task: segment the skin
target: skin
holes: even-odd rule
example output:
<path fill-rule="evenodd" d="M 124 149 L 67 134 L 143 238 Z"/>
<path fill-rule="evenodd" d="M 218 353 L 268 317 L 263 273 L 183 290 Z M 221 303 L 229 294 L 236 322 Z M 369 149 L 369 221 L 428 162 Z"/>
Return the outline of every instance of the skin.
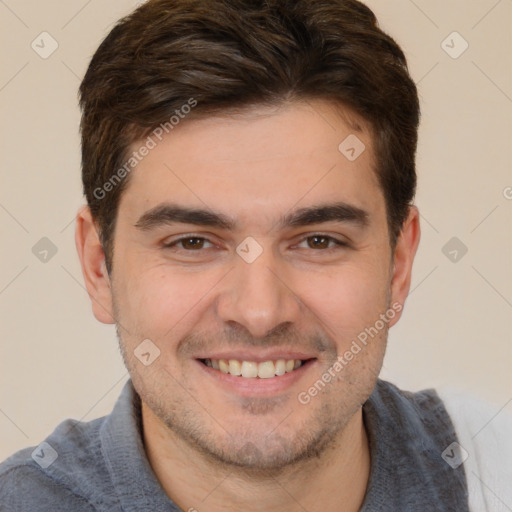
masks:
<path fill-rule="evenodd" d="M 390 247 L 385 202 L 375 174 L 371 136 L 363 121 L 347 110 L 341 111 L 325 101 L 311 101 L 270 108 L 261 106 L 235 115 L 183 121 L 137 165 L 120 202 L 115 233 L 112 274 L 108 276 L 95 224 L 86 206 L 77 215 L 76 242 L 95 317 L 102 323 L 116 323 L 125 362 L 142 401 L 143 433 L 148 460 L 166 493 L 184 510 L 315 511 L 360 510 L 370 473 L 370 452 L 361 407 L 373 390 L 384 356 L 388 329 L 400 319 L 399 311 L 341 371 L 333 372 L 333 363 L 349 349 L 353 340 L 395 304 L 403 304 L 409 291 L 412 265 L 420 237 L 418 209 L 412 205 L 394 250 Z M 205 368 L 197 359 L 216 354 L 261 355 L 262 361 L 277 353 L 301 353 L 312 359 L 288 385 L 275 390 L 257 388 L 257 379 L 244 379 L 244 390 L 225 382 L 220 372 Z M 237 224 L 232 229 L 181 223 L 165 223 L 143 229 L 136 226 L 146 212 L 165 202 L 222 213 Z M 279 219 L 299 209 L 342 202 L 366 212 L 366 223 L 335 220 L 307 225 L 282 226 Z M 366 150 L 352 163 L 337 148 L 350 133 L 365 143 Z M 160 356 L 147 367 L 136 358 L 133 350 L 147 338 L 160 350 Z M 297 396 L 308 389 L 330 368 L 335 377 L 304 406 Z M 250 235 L 264 251 L 249 264 L 235 250 Z M 196 239 L 164 246 L 186 235 Z M 347 243 L 341 247 L 323 236 Z"/>

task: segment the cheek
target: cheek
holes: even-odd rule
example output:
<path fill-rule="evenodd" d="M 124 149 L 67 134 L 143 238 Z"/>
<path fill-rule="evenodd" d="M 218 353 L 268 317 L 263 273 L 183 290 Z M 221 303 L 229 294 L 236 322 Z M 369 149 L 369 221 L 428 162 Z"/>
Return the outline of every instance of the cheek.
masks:
<path fill-rule="evenodd" d="M 343 343 L 366 327 L 373 324 L 386 309 L 388 292 L 387 280 L 381 269 L 376 268 L 370 272 L 368 268 L 363 268 L 353 265 L 349 265 L 332 272 L 306 276 L 297 276 L 297 282 L 301 282 L 299 296 L 304 305 L 319 319 L 329 335 L 338 340 L 343 340 Z"/>
<path fill-rule="evenodd" d="M 190 327 L 207 302 L 209 292 L 213 290 L 220 277 L 211 272 L 181 272 L 167 268 L 163 265 L 143 269 L 137 273 L 125 271 L 126 278 L 120 286 L 116 288 L 116 301 L 119 305 L 120 321 L 126 323 L 128 330 L 132 329 L 137 335 L 157 340 L 168 338 L 171 333 L 173 338 L 179 336 L 181 331 Z"/>

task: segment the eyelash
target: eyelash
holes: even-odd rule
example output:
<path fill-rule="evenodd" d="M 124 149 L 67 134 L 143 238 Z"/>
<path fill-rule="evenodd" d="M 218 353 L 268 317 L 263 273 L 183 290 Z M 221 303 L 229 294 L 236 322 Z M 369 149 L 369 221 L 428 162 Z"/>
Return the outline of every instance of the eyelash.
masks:
<path fill-rule="evenodd" d="M 295 245 L 305 242 L 309 239 L 317 237 L 327 239 L 329 243 L 333 243 L 335 245 L 325 249 L 319 249 L 307 248 L 313 251 L 324 252 L 330 252 L 334 250 L 338 250 L 341 248 L 347 248 L 351 246 L 348 243 L 337 239 L 329 235 L 318 233 L 314 233 L 303 238 Z M 208 238 L 192 234 L 190 235 L 183 236 L 169 243 L 162 245 L 166 249 L 171 249 L 183 242 L 191 239 L 205 241 L 215 246 Z M 206 249 L 203 248 L 194 250 L 195 249 L 186 249 L 182 247 L 179 250 L 190 253 L 201 252 Z"/>

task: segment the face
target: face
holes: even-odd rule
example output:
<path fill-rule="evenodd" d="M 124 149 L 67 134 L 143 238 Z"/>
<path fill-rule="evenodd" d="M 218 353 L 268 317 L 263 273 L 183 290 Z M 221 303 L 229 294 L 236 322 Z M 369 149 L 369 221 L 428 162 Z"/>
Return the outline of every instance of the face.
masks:
<path fill-rule="evenodd" d="M 384 198 L 375 174 L 371 136 L 364 128 L 358 129 L 328 103 L 295 103 L 278 109 L 261 108 L 235 116 L 186 121 L 178 126 L 135 167 L 119 205 L 114 244 L 113 272 L 103 292 L 116 321 L 123 355 L 134 385 L 143 402 L 143 416 L 164 426 L 168 433 L 214 461 L 254 468 L 274 469 L 322 453 L 351 420 L 372 391 L 382 363 L 388 328 L 397 321 L 408 283 L 415 242 L 405 243 L 405 255 L 394 259 L 390 246 Z M 350 135 L 356 135 L 366 148 L 354 161 L 337 148 Z M 98 319 L 108 321 L 103 313 L 97 312 Z"/>

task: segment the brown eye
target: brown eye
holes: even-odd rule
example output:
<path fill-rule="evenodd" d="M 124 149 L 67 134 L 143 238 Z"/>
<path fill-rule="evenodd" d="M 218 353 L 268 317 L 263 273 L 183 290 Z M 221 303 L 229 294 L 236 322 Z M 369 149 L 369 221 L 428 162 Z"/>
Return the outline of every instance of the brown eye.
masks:
<path fill-rule="evenodd" d="M 308 247 L 312 249 L 325 249 L 329 248 L 329 243 L 333 240 L 329 237 L 327 236 L 323 236 L 315 235 L 317 236 L 312 236 L 307 238 Z"/>
<path fill-rule="evenodd" d="M 190 238 L 185 238 L 179 241 L 184 249 L 191 250 L 196 250 L 201 249 L 204 247 L 205 239 L 196 237 L 188 237 Z"/>
<path fill-rule="evenodd" d="M 323 252 L 328 253 L 335 251 L 344 249 L 349 247 L 349 244 L 346 242 L 325 234 L 317 233 L 312 235 L 304 237 L 296 247 L 303 249 L 313 249 L 319 252 Z"/>
<path fill-rule="evenodd" d="M 205 250 L 214 248 L 214 245 L 211 241 L 204 237 L 198 236 L 188 235 L 177 239 L 168 243 L 163 243 L 162 246 L 165 250 L 183 254 L 184 253 L 189 252 L 187 253 L 195 252 L 199 253 Z"/>

